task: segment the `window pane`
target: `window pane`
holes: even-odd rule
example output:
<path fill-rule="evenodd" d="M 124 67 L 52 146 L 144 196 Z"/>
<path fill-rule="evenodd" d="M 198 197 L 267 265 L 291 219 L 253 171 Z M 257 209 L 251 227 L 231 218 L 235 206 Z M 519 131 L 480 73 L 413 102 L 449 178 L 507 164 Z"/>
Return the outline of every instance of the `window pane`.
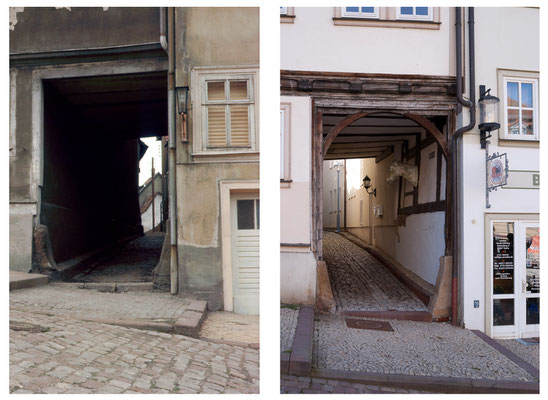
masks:
<path fill-rule="evenodd" d="M 514 325 L 514 299 L 494 299 L 493 302 L 493 326 Z"/>
<path fill-rule="evenodd" d="M 254 229 L 254 200 L 237 200 L 237 224 L 239 230 L 246 229 Z"/>
<path fill-rule="evenodd" d="M 526 230 L 526 238 L 525 242 L 526 252 L 526 284 L 527 282 L 526 291 L 532 293 L 540 293 L 540 233 L 538 227 L 528 227 Z"/>
<path fill-rule="evenodd" d="M 282 15 L 287 14 L 287 7 L 280 7 L 280 14 Z"/>
<path fill-rule="evenodd" d="M 427 16 L 428 14 L 428 7 L 416 7 L 416 15 Z"/>
<path fill-rule="evenodd" d="M 532 135 L 534 134 L 533 129 L 533 110 L 522 110 L 522 128 L 521 133 L 524 135 Z"/>
<path fill-rule="evenodd" d="M 208 125 L 207 129 L 208 141 L 208 147 L 227 147 L 226 134 L 226 127 L 225 110 L 225 106 L 208 106 L 207 109 L 207 121 Z"/>
<path fill-rule="evenodd" d="M 359 12 L 359 7 L 346 7 L 346 12 Z"/>
<path fill-rule="evenodd" d="M 521 104 L 522 107 L 533 107 L 533 85 L 530 83 L 522 83 L 521 86 L 522 95 Z"/>
<path fill-rule="evenodd" d="M 516 107 L 519 105 L 518 92 L 518 83 L 516 82 L 507 82 L 507 105 L 511 107 Z"/>
<path fill-rule="evenodd" d="M 526 324 L 539 324 L 539 298 L 527 298 L 526 303 Z"/>
<path fill-rule="evenodd" d="M 400 9 L 400 13 L 403 15 L 413 15 L 413 7 L 401 7 Z"/>
<path fill-rule="evenodd" d="M 226 82 L 223 81 L 219 82 L 207 82 L 207 96 L 208 100 L 222 100 L 226 99 L 225 92 L 225 83 Z"/>
<path fill-rule="evenodd" d="M 375 12 L 374 7 L 361 7 L 361 12 L 364 13 L 373 13 Z"/>
<path fill-rule="evenodd" d="M 249 146 L 250 143 L 249 138 L 249 119 L 248 115 L 249 107 L 248 105 L 230 105 L 230 123 L 231 131 L 230 135 L 231 139 L 231 146 Z"/>
<path fill-rule="evenodd" d="M 493 225 L 493 294 L 514 294 L 514 224 L 505 222 L 495 222 Z"/>
<path fill-rule="evenodd" d="M 519 130 L 519 110 L 513 109 L 508 109 L 508 133 L 513 135 L 517 135 L 520 133 Z"/>
<path fill-rule="evenodd" d="M 230 100 L 244 100 L 248 99 L 247 82 L 248 81 L 230 81 Z"/>
<path fill-rule="evenodd" d="M 256 213 L 257 229 L 260 229 L 260 201 L 258 198 L 256 201 Z"/>

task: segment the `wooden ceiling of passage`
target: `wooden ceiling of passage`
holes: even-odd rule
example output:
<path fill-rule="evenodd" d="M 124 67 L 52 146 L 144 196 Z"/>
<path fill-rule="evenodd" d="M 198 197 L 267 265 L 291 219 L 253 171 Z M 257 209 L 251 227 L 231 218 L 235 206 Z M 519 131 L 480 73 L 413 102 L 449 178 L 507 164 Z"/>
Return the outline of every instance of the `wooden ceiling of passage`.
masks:
<path fill-rule="evenodd" d="M 98 136 L 108 137 L 113 135 L 124 138 L 163 136 L 167 135 L 167 76 L 165 71 L 147 73 L 107 75 L 101 76 L 81 77 L 49 80 L 44 83 L 50 85 L 66 100 L 73 105 L 85 124 L 95 127 Z"/>
<path fill-rule="evenodd" d="M 395 145 L 415 138 L 417 134 L 421 134 L 425 132 L 424 128 L 415 122 L 403 116 L 387 113 L 380 113 L 364 117 L 350 124 L 337 136 L 330 146 L 324 159 L 329 160 L 359 158 L 375 158 L 379 161 L 393 153 Z M 323 114 L 323 134 L 325 138 L 331 129 L 347 116 L 339 114 Z"/>

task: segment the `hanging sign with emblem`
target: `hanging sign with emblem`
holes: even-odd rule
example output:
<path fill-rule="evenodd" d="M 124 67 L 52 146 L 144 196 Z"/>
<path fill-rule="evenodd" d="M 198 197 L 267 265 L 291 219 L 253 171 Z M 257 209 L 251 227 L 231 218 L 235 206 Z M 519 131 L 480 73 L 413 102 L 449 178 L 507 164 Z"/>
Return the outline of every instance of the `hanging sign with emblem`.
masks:
<path fill-rule="evenodd" d="M 489 199 L 489 192 L 496 190 L 500 187 L 507 185 L 508 181 L 508 164 L 507 153 L 499 154 L 500 153 L 495 153 L 490 156 L 486 156 L 487 184 L 486 190 L 487 200 L 487 208 L 490 208 Z"/>

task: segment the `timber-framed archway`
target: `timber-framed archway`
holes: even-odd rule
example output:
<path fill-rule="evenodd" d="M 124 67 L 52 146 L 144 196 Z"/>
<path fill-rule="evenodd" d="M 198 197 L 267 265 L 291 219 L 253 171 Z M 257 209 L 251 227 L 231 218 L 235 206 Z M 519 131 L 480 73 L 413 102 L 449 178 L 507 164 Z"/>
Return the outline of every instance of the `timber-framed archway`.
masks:
<path fill-rule="evenodd" d="M 363 110 L 354 110 L 341 120 L 324 135 L 323 128 L 323 108 L 314 103 L 313 108 L 314 123 L 313 128 L 313 163 L 312 178 L 313 194 L 312 198 L 313 208 L 313 248 L 319 260 L 323 259 L 323 172 L 322 164 L 329 149 L 339 134 L 351 125 L 361 119 L 381 114 L 385 115 L 389 114 L 405 118 L 415 123 L 427 133 L 432 136 L 439 146 L 447 165 L 451 165 L 451 143 L 449 134 L 442 133 L 439 128 L 424 115 L 406 110 L 389 110 L 385 109 Z M 446 168 L 445 223 L 445 255 L 451 255 L 452 243 L 452 210 L 451 197 L 448 192 L 451 188 L 452 172 L 450 168 Z M 447 117 L 448 132 L 452 132 L 454 123 L 454 113 L 441 114 Z M 426 115 L 431 116 L 440 114 L 424 111 Z"/>

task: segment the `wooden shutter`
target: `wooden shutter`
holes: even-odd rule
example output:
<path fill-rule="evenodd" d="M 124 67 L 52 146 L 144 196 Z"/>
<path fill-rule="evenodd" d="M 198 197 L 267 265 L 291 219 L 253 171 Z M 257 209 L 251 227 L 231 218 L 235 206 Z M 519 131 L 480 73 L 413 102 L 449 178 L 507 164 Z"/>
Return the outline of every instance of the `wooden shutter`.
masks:
<path fill-rule="evenodd" d="M 207 106 L 207 125 L 208 129 L 207 133 L 208 141 L 208 147 L 227 147 L 226 122 L 226 117 L 225 112 L 227 107 L 223 105 L 217 106 Z"/>
<path fill-rule="evenodd" d="M 231 146 L 235 146 L 239 147 L 244 146 L 249 146 L 250 143 L 249 138 L 249 105 L 230 105 L 230 142 Z"/>

